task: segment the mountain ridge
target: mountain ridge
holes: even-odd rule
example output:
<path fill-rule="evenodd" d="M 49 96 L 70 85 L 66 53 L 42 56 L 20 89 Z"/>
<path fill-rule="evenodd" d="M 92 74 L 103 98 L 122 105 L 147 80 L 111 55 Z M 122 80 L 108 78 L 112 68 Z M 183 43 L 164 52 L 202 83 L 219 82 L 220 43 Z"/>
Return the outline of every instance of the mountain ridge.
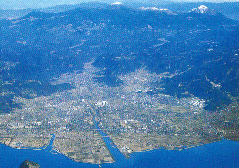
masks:
<path fill-rule="evenodd" d="M 21 79 L 35 79 L 36 77 L 41 80 L 51 78 L 49 74 L 58 75 L 76 70 L 81 70 L 84 62 L 93 58 L 99 62 L 103 61 L 108 70 L 101 71 L 109 83 L 116 83 L 112 80 L 119 81 L 116 76 L 121 73 L 128 73 L 144 65 L 153 72 L 162 73 L 166 71 L 173 73 L 176 71 L 185 71 L 187 68 L 186 62 L 191 61 L 190 66 L 196 67 L 194 74 L 196 77 L 199 70 L 200 71 L 207 74 L 199 63 L 220 59 L 214 54 L 226 55 L 229 49 L 233 52 L 236 52 L 232 46 L 236 47 L 237 41 L 236 37 L 238 33 L 236 30 L 238 22 L 231 20 L 220 14 L 213 15 L 205 13 L 196 13 L 190 12 L 173 15 L 158 11 L 134 9 L 121 5 L 106 5 L 103 7 L 98 7 L 90 9 L 79 8 L 68 11 L 57 13 L 47 13 L 35 11 L 30 13 L 25 16 L 18 19 L 7 21 L 8 25 L 2 20 L 3 29 L 2 33 L 4 41 L 1 42 L 2 48 L 1 57 L 6 61 L 19 60 L 16 68 L 25 69 Z M 180 96 L 184 89 L 174 90 L 168 87 L 177 83 L 177 80 L 174 76 L 175 81 L 170 78 L 166 80 L 165 87 L 167 91 L 164 93 Z M 110 60 L 102 61 L 103 55 L 124 55 L 130 59 L 119 59 L 106 57 Z M 208 89 L 202 92 L 204 95 L 199 92 L 194 92 L 194 94 L 203 98 L 210 99 L 207 94 L 210 85 L 206 85 Z M 187 87 L 194 88 L 198 86 L 199 88 L 203 87 L 199 82 L 196 86 L 192 85 Z M 199 77 L 204 83 L 208 83 L 205 77 Z M 215 89 L 215 94 L 223 95 L 227 89 L 219 94 Z M 177 62 L 170 58 L 177 55 Z M 27 59 L 31 60 L 31 64 L 26 62 Z M 116 66 L 108 66 L 109 62 Z M 219 84 L 222 81 L 212 81 Z M 181 80 L 187 81 L 184 76 Z M 231 98 L 227 97 L 225 103 Z M 13 53 L 15 49 L 19 53 Z M 219 73 L 220 79 L 224 79 Z M 5 55 L 11 54 L 9 58 Z M 9 36 L 10 33 L 16 36 Z M 198 54 L 198 50 L 203 55 Z M 165 35 L 166 39 L 161 38 Z M 135 56 L 131 55 L 134 51 Z M 40 73 L 36 76 L 35 77 L 35 73 Z M 59 68 L 60 65 L 65 68 Z M 135 42 L 136 46 L 132 46 Z M 229 83 L 225 85 L 233 85 Z M 25 70 L 29 71 L 27 74 Z M 66 54 L 67 56 L 61 57 Z"/>

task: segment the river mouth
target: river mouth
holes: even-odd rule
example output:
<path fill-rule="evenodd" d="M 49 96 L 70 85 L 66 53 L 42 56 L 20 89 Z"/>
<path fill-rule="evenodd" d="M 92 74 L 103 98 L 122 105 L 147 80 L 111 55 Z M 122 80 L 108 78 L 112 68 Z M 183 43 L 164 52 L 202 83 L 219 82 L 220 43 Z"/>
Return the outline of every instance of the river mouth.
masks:
<path fill-rule="evenodd" d="M 126 160 L 125 156 L 124 156 L 113 142 L 107 134 L 102 131 L 102 129 L 100 129 L 96 120 L 95 121 L 95 116 L 93 120 L 95 127 L 95 128 L 101 136 L 106 145 L 112 156 L 116 163 L 117 162 L 125 162 Z"/>

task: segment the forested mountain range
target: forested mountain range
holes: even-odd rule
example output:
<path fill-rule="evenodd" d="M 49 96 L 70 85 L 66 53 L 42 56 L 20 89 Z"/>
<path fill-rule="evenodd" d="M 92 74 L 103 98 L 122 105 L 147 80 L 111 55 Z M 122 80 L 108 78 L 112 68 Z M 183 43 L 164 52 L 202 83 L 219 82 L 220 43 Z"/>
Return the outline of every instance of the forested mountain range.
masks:
<path fill-rule="evenodd" d="M 3 88 L 8 90 L 9 86 L 7 82 L 12 83 L 11 94 L 6 94 L 11 105 L 11 95 L 20 94 L 23 89 L 27 87 L 36 91 L 40 85 L 44 85 L 37 94 L 48 94 L 44 91 L 54 78 L 62 74 L 82 70 L 85 62 L 94 60 L 93 66 L 102 68 L 101 77 L 94 79 L 113 87 L 121 84 L 119 75 L 126 74 L 142 67 L 153 73 L 169 73 L 172 77 L 165 78 L 162 83 L 152 83 L 152 94 L 159 92 L 180 97 L 192 95 L 207 100 L 207 109 L 214 110 L 231 102 L 231 96 L 238 96 L 238 65 L 239 39 L 238 22 L 230 19 L 218 12 L 207 12 L 203 13 L 192 11 L 181 13 L 175 11 L 158 8 L 133 8 L 121 5 L 96 4 L 93 8 L 83 7 L 57 13 L 49 13 L 34 11 L 22 17 L 13 20 L 6 19 L 0 20 L 1 34 L 0 42 L 1 54 L 1 68 Z M 6 109 L 10 108 L 5 96 L 1 96 L 1 104 L 5 104 Z M 62 87 L 54 86 L 50 92 L 56 91 Z M 74 86 L 64 85 L 63 90 Z"/>

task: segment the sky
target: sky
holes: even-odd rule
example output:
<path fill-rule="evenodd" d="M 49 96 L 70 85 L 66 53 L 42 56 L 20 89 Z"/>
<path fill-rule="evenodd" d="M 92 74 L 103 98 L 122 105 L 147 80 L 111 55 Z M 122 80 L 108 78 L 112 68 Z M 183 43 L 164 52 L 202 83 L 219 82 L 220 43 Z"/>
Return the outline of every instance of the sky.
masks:
<path fill-rule="evenodd" d="M 85 2 L 93 1 L 97 1 L 109 3 L 115 2 L 120 0 L 0 0 L 0 9 L 18 9 L 31 8 L 35 8 L 48 7 L 57 5 L 68 4 L 75 4 Z M 213 2 L 239 2 L 239 0 L 172 0 L 170 1 L 185 2 L 194 2 L 198 1 Z M 140 2 L 152 2 L 156 1 L 158 2 L 161 0 L 135 0 L 133 1 Z M 132 0 L 121 0 L 121 3 L 122 2 L 126 1 L 127 2 L 132 2 Z"/>

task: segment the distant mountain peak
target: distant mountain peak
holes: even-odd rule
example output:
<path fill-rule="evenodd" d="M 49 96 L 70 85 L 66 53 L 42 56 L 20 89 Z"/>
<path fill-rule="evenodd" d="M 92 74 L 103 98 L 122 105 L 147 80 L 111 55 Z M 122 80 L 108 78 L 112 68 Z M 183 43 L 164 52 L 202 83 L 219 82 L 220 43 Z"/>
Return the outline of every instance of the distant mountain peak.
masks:
<path fill-rule="evenodd" d="M 194 8 L 190 11 L 192 12 L 199 13 L 208 13 L 206 12 L 210 9 L 206 6 L 204 5 L 199 6 L 198 8 Z"/>
<path fill-rule="evenodd" d="M 148 10 L 155 11 L 159 11 L 160 9 L 156 7 L 142 7 L 139 9 L 144 10 Z"/>
<path fill-rule="evenodd" d="M 113 2 L 115 3 L 111 3 L 111 5 L 123 5 L 123 3 L 121 2 Z"/>
<path fill-rule="evenodd" d="M 202 13 L 203 13 L 207 12 L 209 8 L 204 5 L 202 5 L 198 7 L 199 11 Z"/>
<path fill-rule="evenodd" d="M 196 8 L 194 8 L 189 12 L 196 13 L 205 14 L 209 14 L 214 15 L 218 13 L 216 11 L 211 9 L 204 5 L 202 5 Z"/>
<path fill-rule="evenodd" d="M 147 11 L 158 11 L 162 13 L 166 13 L 170 15 L 177 15 L 170 10 L 166 8 L 162 8 L 152 7 L 142 7 L 139 9 Z"/>

